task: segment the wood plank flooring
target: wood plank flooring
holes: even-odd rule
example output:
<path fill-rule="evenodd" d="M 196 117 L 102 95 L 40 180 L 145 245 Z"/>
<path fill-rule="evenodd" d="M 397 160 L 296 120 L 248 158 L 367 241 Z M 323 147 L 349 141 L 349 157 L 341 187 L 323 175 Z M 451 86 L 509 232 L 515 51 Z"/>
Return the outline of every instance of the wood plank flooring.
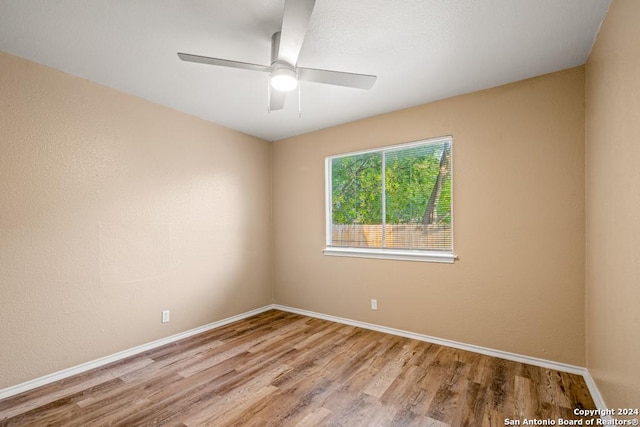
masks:
<path fill-rule="evenodd" d="M 0 401 L 0 426 L 368 426 L 505 426 L 505 419 L 575 419 L 573 408 L 596 409 L 582 376 L 569 374 L 299 315 L 273 310 L 178 342 Z"/>

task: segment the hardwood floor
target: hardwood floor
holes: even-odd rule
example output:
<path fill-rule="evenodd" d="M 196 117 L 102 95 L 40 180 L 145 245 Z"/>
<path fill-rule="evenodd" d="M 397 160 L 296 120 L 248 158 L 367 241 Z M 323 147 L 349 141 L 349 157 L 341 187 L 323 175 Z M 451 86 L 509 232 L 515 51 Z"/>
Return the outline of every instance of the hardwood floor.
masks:
<path fill-rule="evenodd" d="M 505 419 L 575 419 L 573 408 L 596 409 L 581 375 L 569 374 L 299 315 L 272 310 L 238 322 L 0 401 L 0 426 L 315 426 L 505 426 Z"/>

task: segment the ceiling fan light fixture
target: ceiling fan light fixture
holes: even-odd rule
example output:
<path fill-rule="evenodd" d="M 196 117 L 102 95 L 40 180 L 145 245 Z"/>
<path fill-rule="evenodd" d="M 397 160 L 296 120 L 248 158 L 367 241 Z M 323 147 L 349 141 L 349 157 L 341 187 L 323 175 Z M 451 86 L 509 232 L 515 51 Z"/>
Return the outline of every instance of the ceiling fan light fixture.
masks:
<path fill-rule="evenodd" d="M 298 82 L 297 75 L 295 71 L 287 67 L 278 67 L 273 70 L 270 77 L 270 83 L 273 89 L 286 92 L 291 91 L 297 88 Z"/>
<path fill-rule="evenodd" d="M 371 89 L 377 78 L 375 75 L 370 75 L 320 69 L 297 67 L 300 52 L 309 28 L 309 24 L 316 0 L 284 0 L 284 6 L 281 29 L 271 35 L 271 60 L 270 65 L 264 65 L 178 52 L 178 56 L 182 61 L 269 73 L 269 79 L 267 83 L 268 111 L 282 110 L 287 96 L 287 92 L 300 88 L 298 80 L 359 89 Z M 298 93 L 298 101 L 300 107 L 300 93 Z"/>

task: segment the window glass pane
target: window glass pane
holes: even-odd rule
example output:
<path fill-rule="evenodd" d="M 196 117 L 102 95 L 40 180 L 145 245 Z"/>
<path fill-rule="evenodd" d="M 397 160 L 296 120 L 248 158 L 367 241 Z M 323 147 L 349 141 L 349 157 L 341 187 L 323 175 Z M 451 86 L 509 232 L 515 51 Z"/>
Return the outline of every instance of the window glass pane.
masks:
<path fill-rule="evenodd" d="M 396 249 L 415 249 L 445 251 L 452 251 L 451 226 L 451 146 L 449 141 L 392 150 L 385 153 L 385 206 L 386 210 L 385 247 Z"/>
<path fill-rule="evenodd" d="M 360 249 L 378 249 L 379 253 L 398 254 L 387 250 L 412 251 L 416 254 L 439 252 L 453 254 L 452 209 L 452 140 L 449 136 L 430 140 L 400 145 L 369 151 L 327 158 L 328 174 L 329 205 L 327 246 Z M 370 251 L 362 251 L 367 254 L 375 253 Z"/>
<path fill-rule="evenodd" d="M 362 247 L 381 247 L 382 209 L 382 152 L 376 152 L 336 158 L 331 160 L 331 179 L 332 227 L 331 244 L 335 246 Z"/>

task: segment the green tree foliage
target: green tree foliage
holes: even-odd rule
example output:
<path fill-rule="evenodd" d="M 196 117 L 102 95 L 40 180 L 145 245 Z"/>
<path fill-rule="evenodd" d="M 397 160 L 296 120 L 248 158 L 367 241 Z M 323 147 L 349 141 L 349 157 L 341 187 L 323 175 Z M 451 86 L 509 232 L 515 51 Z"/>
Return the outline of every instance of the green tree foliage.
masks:
<path fill-rule="evenodd" d="M 359 155 L 337 158 L 332 161 L 332 194 L 333 224 L 381 224 L 382 220 L 382 153 L 368 153 Z"/>
<path fill-rule="evenodd" d="M 332 188 L 332 220 L 334 224 L 382 224 L 382 167 L 384 154 L 385 172 L 385 223 L 390 224 L 422 224 L 425 217 L 429 217 L 429 223 L 450 224 L 451 218 L 450 142 L 446 142 L 375 153 L 367 153 L 333 159 L 331 164 Z M 429 198 L 438 197 L 432 213 L 426 214 Z"/>

